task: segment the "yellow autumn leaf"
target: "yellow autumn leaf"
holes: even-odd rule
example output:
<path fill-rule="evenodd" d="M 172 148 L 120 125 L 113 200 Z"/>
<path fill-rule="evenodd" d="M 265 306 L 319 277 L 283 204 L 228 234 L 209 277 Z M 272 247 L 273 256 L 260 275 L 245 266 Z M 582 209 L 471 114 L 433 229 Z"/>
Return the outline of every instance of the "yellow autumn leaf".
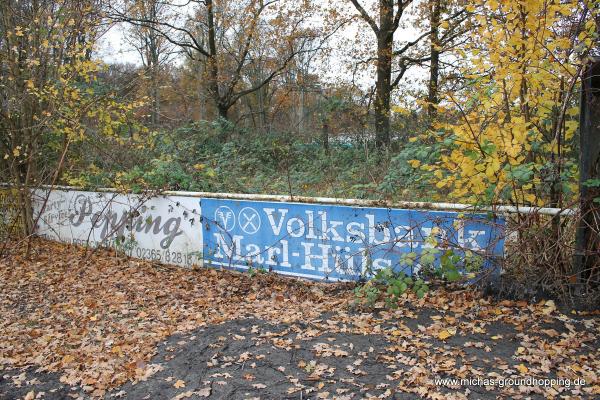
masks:
<path fill-rule="evenodd" d="M 529 193 L 531 194 L 526 194 L 524 197 L 525 200 L 530 203 L 535 204 L 537 199 L 535 195 L 536 194 Z"/>
<path fill-rule="evenodd" d="M 414 159 L 410 160 L 408 160 L 408 162 L 411 166 L 413 168 L 417 168 L 421 165 L 421 161 Z"/>
<path fill-rule="evenodd" d="M 185 381 L 181 380 L 177 380 L 174 384 L 173 386 L 176 388 L 181 388 L 185 387 Z"/>
<path fill-rule="evenodd" d="M 516 365 L 516 369 L 522 374 L 526 374 L 529 371 L 527 367 L 523 364 L 522 363 L 517 366 Z"/>
<path fill-rule="evenodd" d="M 542 313 L 545 315 L 549 315 L 554 311 L 557 309 L 555 304 L 553 300 L 549 300 L 544 303 L 544 308 L 543 306 Z"/>
<path fill-rule="evenodd" d="M 394 105 L 396 106 L 392 106 L 391 109 L 394 113 L 404 114 L 408 114 L 410 111 L 400 106 Z"/>
<path fill-rule="evenodd" d="M 62 360 L 62 364 L 65 365 L 70 363 L 74 361 L 74 356 L 70 355 L 65 355 Z"/>
<path fill-rule="evenodd" d="M 582 371 L 582 369 L 579 365 L 575 364 L 572 364 L 570 367 L 573 371 L 578 372 Z"/>
<path fill-rule="evenodd" d="M 438 337 L 441 340 L 445 340 L 449 338 L 454 335 L 447 329 L 446 329 L 439 332 Z"/>

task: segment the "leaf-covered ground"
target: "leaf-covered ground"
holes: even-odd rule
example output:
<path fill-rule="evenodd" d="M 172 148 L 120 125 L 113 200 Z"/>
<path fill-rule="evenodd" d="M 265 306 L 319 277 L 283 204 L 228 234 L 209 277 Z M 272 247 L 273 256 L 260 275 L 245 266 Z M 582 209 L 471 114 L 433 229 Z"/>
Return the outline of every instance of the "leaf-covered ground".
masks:
<path fill-rule="evenodd" d="M 407 296 L 395 312 L 381 308 L 370 310 L 353 308 L 354 297 L 347 286 L 311 283 L 270 275 L 247 276 L 243 274 L 211 270 L 188 270 L 118 257 L 109 252 L 98 252 L 84 263 L 81 249 L 37 240 L 32 261 L 25 261 L 17 253 L 0 260 L 0 399 L 124 398 L 129 399 L 280 399 L 447 398 L 540 398 L 557 397 L 592 398 L 600 396 L 600 321 L 594 313 L 559 312 L 551 301 L 535 303 L 489 300 L 472 291 L 433 291 L 423 299 Z M 560 379 L 562 383 L 553 386 L 532 384 L 532 379 Z M 464 378 L 471 382 L 441 381 L 437 378 Z M 575 379 L 585 380 L 585 385 L 575 385 Z"/>

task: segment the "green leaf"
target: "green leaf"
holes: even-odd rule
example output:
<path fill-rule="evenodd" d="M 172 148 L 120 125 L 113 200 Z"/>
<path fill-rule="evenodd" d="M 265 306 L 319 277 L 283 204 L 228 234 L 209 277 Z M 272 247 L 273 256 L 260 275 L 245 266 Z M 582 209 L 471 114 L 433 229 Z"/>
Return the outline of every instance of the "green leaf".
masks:
<path fill-rule="evenodd" d="M 458 280 L 461 278 L 461 274 L 456 270 L 455 269 L 451 269 L 445 272 L 445 276 L 448 281 L 453 282 Z"/>

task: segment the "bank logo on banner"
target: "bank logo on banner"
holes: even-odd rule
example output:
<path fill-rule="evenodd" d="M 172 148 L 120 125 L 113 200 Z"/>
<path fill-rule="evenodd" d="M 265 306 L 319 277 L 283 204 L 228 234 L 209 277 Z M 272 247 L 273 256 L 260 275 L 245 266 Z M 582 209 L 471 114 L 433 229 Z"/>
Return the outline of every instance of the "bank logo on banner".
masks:
<path fill-rule="evenodd" d="M 234 229 L 235 225 L 235 215 L 231 208 L 225 206 L 221 206 L 217 208 L 214 214 L 215 216 L 215 222 L 217 222 L 221 228 L 226 231 L 230 231 Z"/>
<path fill-rule="evenodd" d="M 505 221 L 501 218 L 491 218 L 485 214 L 461 214 L 454 212 L 355 207 L 318 204 L 267 202 L 205 198 L 201 200 L 201 213 L 205 222 L 202 226 L 203 232 L 203 259 L 208 265 L 221 266 L 243 270 L 251 267 L 268 269 L 284 274 L 318 279 L 349 280 L 362 277 L 367 269 L 375 270 L 390 267 L 396 269 L 402 267 L 402 255 L 408 253 L 420 253 L 433 247 L 429 238 L 435 236 L 439 250 L 450 249 L 459 253 L 468 250 L 489 260 L 503 255 L 503 233 Z M 421 266 L 417 265 L 405 271 L 409 275 Z"/>
<path fill-rule="evenodd" d="M 261 224 L 261 219 L 259 214 L 254 208 L 250 207 L 245 207 L 240 211 L 238 220 L 240 225 L 243 232 L 250 235 L 257 233 L 260 228 Z"/>

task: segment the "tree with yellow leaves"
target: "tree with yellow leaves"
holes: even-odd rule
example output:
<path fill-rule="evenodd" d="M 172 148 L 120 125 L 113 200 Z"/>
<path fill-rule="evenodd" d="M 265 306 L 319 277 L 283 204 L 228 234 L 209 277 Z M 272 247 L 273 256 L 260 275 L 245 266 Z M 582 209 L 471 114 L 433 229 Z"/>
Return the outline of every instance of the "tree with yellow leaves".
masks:
<path fill-rule="evenodd" d="M 31 190 L 43 184 L 55 185 L 64 170 L 73 144 L 83 142 L 90 134 L 122 140 L 134 136 L 142 129 L 131 124 L 130 119 L 138 103 L 125 104 L 117 100 L 113 92 L 98 93 L 95 85 L 97 76 L 103 69 L 103 64 L 91 57 L 102 23 L 99 3 L 94 0 L 76 1 L 72 0 L 34 1 L 3 0 L 0 4 L 0 141 L 2 181 L 18 189 L 20 206 L 27 234 L 33 233 L 35 220 L 32 214 Z M 128 129 L 127 135 L 123 135 L 124 126 Z"/>
<path fill-rule="evenodd" d="M 454 50 L 463 63 L 465 72 L 463 85 L 447 93 L 439 109 L 449 116 L 448 122 L 436 124 L 433 135 L 438 141 L 447 144 L 438 163 L 421 167 L 433 172 L 433 182 L 456 200 L 491 204 L 500 202 L 518 204 L 562 206 L 566 196 L 576 188 L 576 164 L 574 136 L 578 127 L 578 80 L 585 60 L 596 42 L 597 34 L 593 14 L 595 7 L 592 2 L 541 0 L 516 1 L 478 0 L 468 7 L 476 27 L 464 47 Z"/>

